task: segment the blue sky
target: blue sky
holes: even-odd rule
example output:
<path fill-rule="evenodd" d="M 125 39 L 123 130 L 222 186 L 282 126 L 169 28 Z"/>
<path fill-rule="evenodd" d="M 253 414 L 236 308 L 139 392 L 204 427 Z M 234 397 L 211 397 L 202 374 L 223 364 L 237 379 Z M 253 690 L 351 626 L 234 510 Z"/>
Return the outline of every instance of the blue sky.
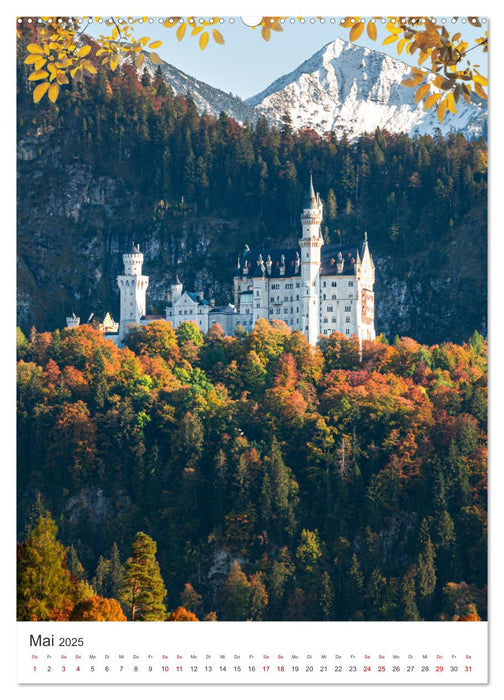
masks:
<path fill-rule="evenodd" d="M 188 74 L 223 90 L 247 98 L 266 88 L 271 82 L 294 69 L 323 46 L 338 37 L 348 40 L 350 31 L 339 26 L 339 17 L 325 17 L 323 22 L 305 15 L 303 23 L 297 18 L 285 20 L 283 32 L 272 32 L 269 43 L 263 40 L 259 29 L 252 29 L 243 22 L 240 17 L 226 17 L 218 27 L 225 40 L 225 45 L 219 45 L 211 40 L 204 51 L 199 50 L 198 37 L 190 37 L 188 31 L 181 43 L 177 40 L 174 29 L 161 27 L 157 17 L 152 16 L 152 22 L 135 26 L 136 37 L 147 36 L 164 42 L 156 52 L 165 60 Z M 488 24 L 481 28 L 473 28 L 459 19 L 453 24 L 450 16 L 445 16 L 447 29 L 460 31 L 463 38 L 469 41 L 471 45 L 475 38 L 482 36 Z M 382 25 L 376 42 L 370 41 L 364 32 L 356 43 L 397 56 L 395 46 L 383 46 L 382 41 L 388 33 Z M 486 55 L 476 49 L 471 56 L 472 63 L 480 63 L 482 73 L 486 74 Z M 107 27 L 95 23 L 87 29 L 94 37 L 106 32 Z M 416 63 L 403 53 L 399 58 Z"/>

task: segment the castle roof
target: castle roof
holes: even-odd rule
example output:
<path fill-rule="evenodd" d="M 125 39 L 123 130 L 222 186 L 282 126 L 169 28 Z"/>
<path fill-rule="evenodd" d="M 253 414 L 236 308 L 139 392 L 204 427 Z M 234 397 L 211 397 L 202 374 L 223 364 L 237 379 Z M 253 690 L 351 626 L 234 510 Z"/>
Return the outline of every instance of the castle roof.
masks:
<path fill-rule="evenodd" d="M 355 272 L 355 264 L 361 262 L 363 251 L 363 245 L 348 244 L 348 245 L 331 244 L 322 246 L 321 265 L 321 276 L 346 275 L 353 275 Z M 340 263 L 339 269 L 342 271 L 338 271 L 338 261 Z M 341 269 L 341 262 L 343 262 L 343 266 Z"/>
<path fill-rule="evenodd" d="M 314 190 L 312 174 L 310 172 L 310 185 L 308 190 L 306 196 L 304 204 L 304 209 L 313 209 L 318 208 L 318 203 L 316 195 Z"/>
<path fill-rule="evenodd" d="M 296 273 L 296 261 L 298 257 L 300 262 L 300 249 L 277 248 L 260 249 L 246 250 L 242 258 L 242 267 L 247 266 L 249 270 L 249 277 L 263 276 L 259 261 L 262 260 L 265 270 L 265 275 L 272 278 L 283 277 L 300 276 L 300 263 L 298 266 L 298 270 Z M 284 274 L 280 275 L 280 270 L 282 266 L 282 255 L 284 256 L 285 268 Z M 271 271 L 269 274 L 267 263 L 269 258 L 271 261 Z"/>
<path fill-rule="evenodd" d="M 234 314 L 238 313 L 236 308 L 233 304 L 229 303 L 227 304 L 222 306 L 214 307 L 210 312 L 210 314 Z"/>
<path fill-rule="evenodd" d="M 176 304 L 186 295 L 193 301 L 199 305 L 203 306 L 212 307 L 211 303 L 207 300 L 203 298 L 200 298 L 200 295 L 194 292 L 185 291 L 177 300 Z M 166 305 L 168 307 L 173 307 L 173 302 L 169 301 Z"/>
<path fill-rule="evenodd" d="M 186 293 L 192 300 L 196 302 L 200 305 L 209 306 L 211 306 L 210 302 L 203 298 L 200 298 L 198 294 L 193 292 L 186 292 Z"/>
<path fill-rule="evenodd" d="M 296 261 L 300 261 L 300 248 L 265 248 L 261 249 L 246 250 L 242 257 L 242 268 L 247 266 L 249 278 L 264 276 L 270 278 L 301 277 L 301 264 L 296 265 Z M 368 241 L 361 244 L 347 244 L 341 245 L 337 243 L 322 246 L 321 253 L 321 275 L 325 276 L 334 275 L 350 275 L 355 273 L 354 265 L 362 260 L 364 248 Z M 284 255 L 285 265 L 284 274 L 280 274 L 282 257 Z M 268 271 L 267 259 L 271 258 L 271 272 Z M 338 261 L 343 263 L 343 267 L 338 272 Z M 264 267 L 264 273 L 261 265 L 261 260 Z M 241 278 L 241 269 L 238 274 Z"/>

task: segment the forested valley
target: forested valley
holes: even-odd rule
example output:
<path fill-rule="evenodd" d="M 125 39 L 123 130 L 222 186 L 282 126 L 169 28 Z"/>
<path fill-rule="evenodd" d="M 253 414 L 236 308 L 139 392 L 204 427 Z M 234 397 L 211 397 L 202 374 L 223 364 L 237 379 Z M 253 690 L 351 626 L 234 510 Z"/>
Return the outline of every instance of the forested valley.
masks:
<path fill-rule="evenodd" d="M 252 332 L 229 337 L 216 325 L 204 337 L 194 324 L 185 322 L 175 331 L 165 320 L 132 329 L 122 350 L 91 326 L 18 335 L 19 582 L 18 613 L 21 619 L 391 620 L 486 619 L 486 342 L 477 332 L 464 344 L 423 345 L 407 337 L 362 342 L 335 333 L 313 348 L 299 331 L 292 332 L 283 322 L 258 322 Z M 142 568 L 144 596 L 133 601 L 130 582 L 141 560 L 150 564 Z M 59 572 L 47 577 L 48 590 L 35 590 L 37 567 L 52 566 Z"/>

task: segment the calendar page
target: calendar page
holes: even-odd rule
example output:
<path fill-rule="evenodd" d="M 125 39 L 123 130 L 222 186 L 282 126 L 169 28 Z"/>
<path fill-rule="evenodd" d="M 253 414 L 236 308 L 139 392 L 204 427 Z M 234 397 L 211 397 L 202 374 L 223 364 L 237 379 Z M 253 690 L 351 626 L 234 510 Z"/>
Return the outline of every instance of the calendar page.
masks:
<path fill-rule="evenodd" d="M 17 16 L 17 162 L 17 562 L 16 615 L 18 686 L 97 684 L 310 686 L 351 685 L 484 685 L 488 683 L 487 518 L 487 354 L 488 16 L 350 16 L 309 8 L 314 14 L 231 16 L 214 8 L 215 15 Z"/>

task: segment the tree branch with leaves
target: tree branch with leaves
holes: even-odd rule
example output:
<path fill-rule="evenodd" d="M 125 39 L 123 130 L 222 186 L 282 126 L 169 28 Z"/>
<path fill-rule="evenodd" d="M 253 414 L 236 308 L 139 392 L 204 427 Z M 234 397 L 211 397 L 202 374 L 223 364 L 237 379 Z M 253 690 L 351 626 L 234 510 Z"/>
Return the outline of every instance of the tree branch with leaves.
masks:
<path fill-rule="evenodd" d="M 373 41 L 377 41 L 379 24 L 386 22 L 385 27 L 387 33 L 381 45 L 395 44 L 399 55 L 403 52 L 411 56 L 418 54 L 418 67 L 427 62 L 429 66 L 428 70 L 412 67 L 411 76 L 402 81 L 403 86 L 416 89 L 414 100 L 418 103 L 424 100 L 423 106 L 426 111 L 437 104 L 437 117 L 441 123 L 447 110 L 455 114 L 457 110 L 456 104 L 461 96 L 468 105 L 471 101 L 472 90 L 482 99 L 487 99 L 487 94 L 483 88 L 488 85 L 488 80 L 479 70 L 480 66 L 471 64 L 468 54 L 479 47 L 485 54 L 488 50 L 488 32 L 476 39 L 472 46 L 462 38 L 461 32 L 450 33 L 444 23 L 438 23 L 434 18 L 424 17 L 374 17 L 368 20 L 360 17 L 345 17 L 341 26 L 350 29 L 349 37 L 352 42 L 357 41 L 366 27 L 367 35 Z M 466 17 L 467 23 L 475 27 L 482 27 L 479 17 Z"/>
<path fill-rule="evenodd" d="M 410 56 L 417 55 L 417 67 L 412 67 L 411 76 L 401 81 L 406 87 L 415 88 L 415 101 L 423 104 L 425 111 L 437 105 L 437 117 L 441 123 L 447 110 L 456 113 L 460 96 L 470 104 L 473 91 L 482 99 L 488 99 L 485 90 L 489 80 L 480 72 L 480 65 L 472 65 L 468 56 L 475 48 L 488 51 L 488 32 L 476 39 L 472 45 L 463 39 L 460 31 L 450 32 L 444 24 L 428 17 L 345 17 L 340 20 L 341 27 L 350 29 L 349 37 L 352 42 L 358 41 L 365 29 L 369 38 L 375 42 L 383 24 L 387 33 L 381 45 L 395 45 L 399 56 L 403 51 Z M 85 31 L 92 21 L 91 17 L 43 18 L 31 23 L 36 35 L 36 42 L 28 43 L 25 64 L 34 67 L 27 79 L 37 84 L 33 92 L 33 100 L 37 103 L 46 95 L 53 104 L 58 98 L 61 86 L 84 79 L 87 74 L 96 75 L 96 61 L 114 71 L 123 59 L 130 60 L 138 69 L 142 66 L 147 52 L 152 63 L 160 65 L 162 60 L 154 50 L 163 45 L 160 40 L 151 41 L 149 36 L 135 37 L 136 26 L 142 26 L 148 21 L 147 17 L 134 18 L 126 17 L 95 18 L 111 30 L 91 43 Z M 167 17 L 161 23 L 164 28 L 174 29 L 178 42 L 189 36 L 197 39 L 200 50 L 204 50 L 212 40 L 219 45 L 225 45 L 224 36 L 216 26 L 223 19 L 215 16 L 208 19 L 189 17 Z M 261 37 L 268 42 L 274 32 L 281 32 L 286 18 L 264 16 L 253 29 L 260 28 Z M 479 17 L 467 17 L 467 23 L 476 27 L 482 27 Z M 96 44 L 95 62 L 91 61 L 91 52 Z M 428 62 L 428 69 L 419 67 Z"/>

